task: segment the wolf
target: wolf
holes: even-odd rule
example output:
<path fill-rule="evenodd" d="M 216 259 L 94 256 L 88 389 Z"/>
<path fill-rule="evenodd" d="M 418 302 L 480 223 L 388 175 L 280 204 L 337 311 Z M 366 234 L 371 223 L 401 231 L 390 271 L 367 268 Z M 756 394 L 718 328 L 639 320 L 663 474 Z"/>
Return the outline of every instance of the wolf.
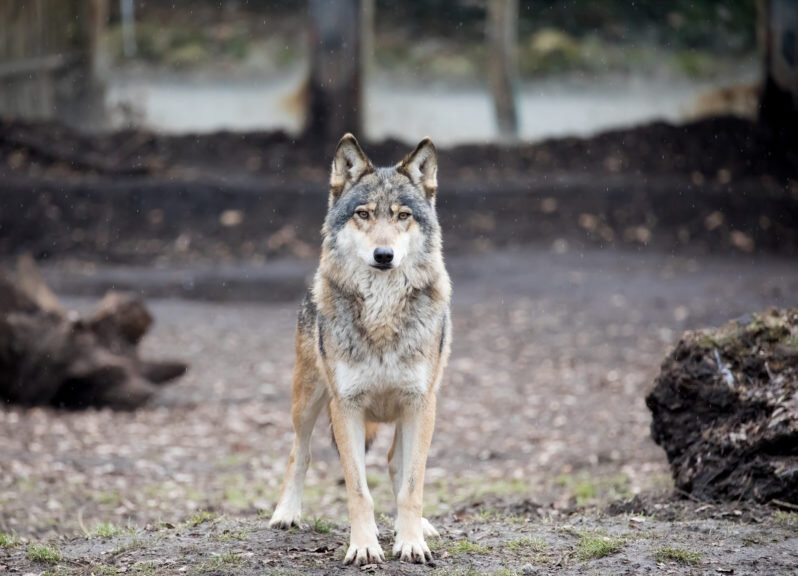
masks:
<path fill-rule="evenodd" d="M 402 161 L 391 167 L 375 168 L 351 133 L 339 141 L 331 167 L 328 210 L 322 229 L 322 251 L 319 266 L 298 315 L 291 413 L 295 435 L 280 497 L 269 526 L 287 528 L 300 525 L 302 489 L 310 460 L 310 438 L 318 415 L 327 406 L 345 478 L 350 524 L 350 542 L 343 564 L 361 565 L 386 561 L 379 541 L 373 503 L 366 481 L 365 452 L 380 423 L 395 423 L 393 443 L 387 458 L 397 509 L 393 554 L 403 562 L 428 563 L 433 558 L 425 539 L 439 534 L 422 515 L 423 488 L 427 456 L 434 429 L 437 393 L 450 352 L 452 336 L 450 310 L 451 283 L 443 261 L 441 232 L 435 206 L 437 187 L 437 152 L 430 138 L 425 138 Z"/>

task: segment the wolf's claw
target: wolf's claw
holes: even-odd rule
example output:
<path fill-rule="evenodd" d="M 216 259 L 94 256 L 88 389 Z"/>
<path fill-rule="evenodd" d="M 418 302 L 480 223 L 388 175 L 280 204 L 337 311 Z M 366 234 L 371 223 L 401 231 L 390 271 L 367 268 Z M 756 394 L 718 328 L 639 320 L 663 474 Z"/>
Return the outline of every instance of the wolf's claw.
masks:
<path fill-rule="evenodd" d="M 298 512 L 295 513 L 282 510 L 278 507 L 271 519 L 269 525 L 270 528 L 284 529 L 288 529 L 294 526 L 301 527 L 301 514 Z"/>
<path fill-rule="evenodd" d="M 422 526 L 423 534 L 424 538 L 440 537 L 439 532 L 435 528 L 426 518 L 422 518 Z"/>
<path fill-rule="evenodd" d="M 356 566 L 362 566 L 368 564 L 379 564 L 385 562 L 384 552 L 377 542 L 371 545 L 358 546 L 354 544 L 350 544 L 344 560 L 344 565 L 353 564 Z"/>
<path fill-rule="evenodd" d="M 395 557 L 399 558 L 400 561 L 415 563 L 423 563 L 432 561 L 432 554 L 428 546 L 423 540 L 417 541 L 397 541 L 392 549 Z"/>

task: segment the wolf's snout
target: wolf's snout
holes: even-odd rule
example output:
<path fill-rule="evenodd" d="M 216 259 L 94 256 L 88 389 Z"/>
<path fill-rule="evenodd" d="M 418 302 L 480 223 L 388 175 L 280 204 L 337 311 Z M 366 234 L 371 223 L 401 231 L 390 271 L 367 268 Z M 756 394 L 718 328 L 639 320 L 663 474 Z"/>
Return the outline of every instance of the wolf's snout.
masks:
<path fill-rule="evenodd" d="M 383 247 L 377 247 L 374 252 L 374 259 L 377 264 L 382 265 L 387 265 L 392 262 L 394 257 L 394 253 L 392 249 Z"/>

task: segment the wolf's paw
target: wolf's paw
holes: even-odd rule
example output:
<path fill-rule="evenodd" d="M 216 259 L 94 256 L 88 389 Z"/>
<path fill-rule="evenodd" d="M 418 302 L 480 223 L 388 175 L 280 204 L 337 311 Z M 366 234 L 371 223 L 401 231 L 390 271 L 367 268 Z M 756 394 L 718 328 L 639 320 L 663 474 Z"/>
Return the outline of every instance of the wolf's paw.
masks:
<path fill-rule="evenodd" d="M 301 514 L 300 510 L 292 510 L 279 506 L 278 506 L 273 515 L 269 523 L 269 528 L 288 529 L 294 526 L 299 527 L 301 526 Z"/>
<path fill-rule="evenodd" d="M 368 564 L 379 564 L 385 562 L 385 555 L 375 536 L 373 542 L 365 542 L 362 544 L 351 543 L 345 556 L 344 563 L 346 565 L 352 564 L 356 566 L 362 566 Z"/>
<path fill-rule="evenodd" d="M 403 562 L 419 563 L 432 562 L 432 554 L 424 539 L 416 540 L 409 539 L 405 540 L 398 539 L 394 545 L 393 550 L 393 555 Z"/>
<path fill-rule="evenodd" d="M 422 518 L 422 526 L 423 534 L 424 538 L 436 538 L 440 536 L 439 532 L 435 528 L 426 518 Z"/>

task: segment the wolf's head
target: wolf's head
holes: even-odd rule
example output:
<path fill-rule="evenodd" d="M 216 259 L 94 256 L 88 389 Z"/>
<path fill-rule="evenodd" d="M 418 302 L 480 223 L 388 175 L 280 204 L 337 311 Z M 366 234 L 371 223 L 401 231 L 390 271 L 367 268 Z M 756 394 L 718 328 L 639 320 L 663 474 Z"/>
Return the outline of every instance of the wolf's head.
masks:
<path fill-rule="evenodd" d="M 347 133 L 339 142 L 332 165 L 330 181 L 329 209 L 323 229 L 325 255 L 341 268 L 341 272 L 360 275 L 364 272 L 386 274 L 394 270 L 423 266 L 441 252 L 440 231 L 435 210 L 435 199 L 437 187 L 437 159 L 434 144 L 427 138 L 421 141 L 416 149 L 395 166 L 375 169 L 353 136 Z"/>

